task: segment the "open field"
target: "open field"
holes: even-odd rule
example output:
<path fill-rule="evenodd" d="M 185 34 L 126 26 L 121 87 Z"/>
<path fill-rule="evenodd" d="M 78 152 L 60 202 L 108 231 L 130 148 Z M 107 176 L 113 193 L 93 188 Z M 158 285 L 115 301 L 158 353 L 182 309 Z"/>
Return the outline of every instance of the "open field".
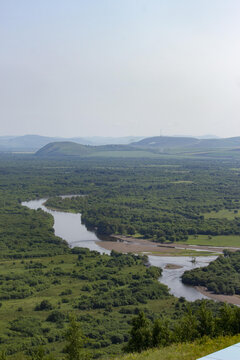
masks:
<path fill-rule="evenodd" d="M 212 236 L 210 237 L 206 235 L 198 235 L 197 237 L 195 236 L 189 236 L 187 240 L 182 244 L 185 245 L 198 245 L 202 246 L 221 247 L 233 247 L 240 248 L 240 236 L 238 235 L 232 235 L 224 236 L 226 235 Z"/>
<path fill-rule="evenodd" d="M 225 218 L 229 220 L 232 220 L 236 218 L 234 217 L 238 217 L 240 216 L 240 212 L 239 209 L 230 209 L 232 210 L 225 209 L 221 209 L 223 210 L 216 211 L 212 211 L 208 213 L 205 213 L 204 216 L 205 219 L 215 218 L 216 219 L 221 219 Z"/>

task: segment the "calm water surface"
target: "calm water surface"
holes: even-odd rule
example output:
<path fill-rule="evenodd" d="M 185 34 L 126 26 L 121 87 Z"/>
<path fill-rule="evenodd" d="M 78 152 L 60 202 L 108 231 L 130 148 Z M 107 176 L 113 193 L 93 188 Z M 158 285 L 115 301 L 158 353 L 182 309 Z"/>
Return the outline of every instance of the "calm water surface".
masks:
<path fill-rule="evenodd" d="M 87 230 L 86 226 L 81 223 L 81 214 L 76 214 L 65 212 L 50 210 L 43 205 L 47 199 L 41 199 L 22 203 L 22 205 L 27 206 L 28 208 L 36 210 L 40 208 L 49 213 L 54 217 L 54 227 L 55 235 L 58 236 L 67 241 L 70 247 L 76 247 L 76 246 L 88 248 L 91 250 L 96 250 L 101 253 L 111 254 L 109 250 L 106 250 L 101 247 L 101 241 L 94 232 Z M 163 272 L 161 277 L 159 280 L 170 288 L 170 293 L 178 297 L 182 296 L 191 301 L 205 298 L 207 297 L 199 293 L 194 287 L 184 285 L 181 281 L 181 276 L 184 271 L 199 267 L 206 266 L 217 257 L 197 257 L 195 265 L 191 261 L 193 257 L 171 257 L 149 256 L 149 260 L 150 264 L 162 268 Z M 182 266 L 180 269 L 165 269 L 166 264 L 170 264 Z M 64 197 L 71 197 L 69 194 Z"/>
<path fill-rule="evenodd" d="M 40 199 L 27 202 L 23 202 L 22 205 L 26 206 L 32 209 L 36 210 L 40 208 L 49 213 L 54 217 L 54 227 L 55 235 L 58 236 L 67 241 L 70 247 L 83 247 L 98 251 L 102 253 L 110 254 L 110 251 L 104 249 L 98 245 L 101 241 L 94 232 L 87 230 L 86 226 L 81 223 L 81 214 L 75 214 L 71 213 L 52 210 L 49 209 L 43 205 L 47 199 Z"/>

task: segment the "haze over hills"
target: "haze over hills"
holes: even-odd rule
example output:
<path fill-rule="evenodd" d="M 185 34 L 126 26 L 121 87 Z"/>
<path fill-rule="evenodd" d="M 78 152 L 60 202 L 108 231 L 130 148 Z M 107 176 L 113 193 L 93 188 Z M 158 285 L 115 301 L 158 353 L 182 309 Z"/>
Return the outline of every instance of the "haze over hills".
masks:
<path fill-rule="evenodd" d="M 9 152 L 35 152 L 40 149 L 44 146 L 50 143 L 55 142 L 64 142 L 68 141 L 73 142 L 84 145 L 99 146 L 109 145 L 113 144 L 118 145 L 127 145 L 132 143 L 136 143 L 144 139 L 145 137 L 136 136 L 114 137 L 90 136 L 92 137 L 74 137 L 70 138 L 58 137 L 51 137 L 36 135 L 24 135 L 22 136 L 0 136 L 0 151 Z M 212 135 L 207 135 L 203 136 L 196 137 L 188 136 L 166 136 L 156 137 L 159 138 L 170 139 L 171 138 L 199 139 L 216 139 L 216 136 Z M 167 145 L 170 145 L 169 139 Z"/>
<path fill-rule="evenodd" d="M 94 146 L 78 144 L 70 141 L 49 143 L 38 151 L 36 152 L 36 156 L 78 156 L 82 157 L 91 156 L 104 156 L 137 157 L 150 157 L 162 155 L 198 156 L 209 157 L 236 157 L 240 151 L 240 137 L 229 138 L 225 139 L 202 139 L 183 137 L 168 137 L 160 136 L 156 137 L 146 138 L 136 142 L 126 145 L 114 145 Z"/>
<path fill-rule="evenodd" d="M 138 141 L 144 137 L 126 136 L 128 137 L 102 137 L 98 136 L 90 137 L 77 137 L 71 138 L 49 137 L 37 135 L 25 135 L 23 136 L 0 136 L 0 151 L 29 152 L 35 152 L 44 146 L 50 143 L 55 142 L 60 142 L 71 141 L 79 144 L 86 145 L 91 145 L 93 146 L 111 144 L 128 144 L 134 141 Z"/>
<path fill-rule="evenodd" d="M 225 148 L 240 147 L 240 137 L 223 138 L 215 139 L 202 139 L 191 137 L 177 137 L 160 136 L 156 137 L 151 137 L 143 139 L 137 142 L 131 143 L 132 147 L 133 146 L 148 148 L 162 148 L 166 149 L 179 148 L 202 148 L 206 149 L 209 148 L 213 149 L 214 148 Z"/>
<path fill-rule="evenodd" d="M 117 144 L 93 146 L 88 145 L 84 145 L 69 141 L 65 141 L 63 142 L 56 142 L 50 143 L 46 145 L 42 148 L 36 152 L 36 156 L 42 156 L 44 157 L 53 156 L 57 157 L 62 156 L 78 156 L 82 157 L 94 155 L 108 154 L 114 152 L 131 152 L 135 149 L 129 145 L 117 145 Z"/>

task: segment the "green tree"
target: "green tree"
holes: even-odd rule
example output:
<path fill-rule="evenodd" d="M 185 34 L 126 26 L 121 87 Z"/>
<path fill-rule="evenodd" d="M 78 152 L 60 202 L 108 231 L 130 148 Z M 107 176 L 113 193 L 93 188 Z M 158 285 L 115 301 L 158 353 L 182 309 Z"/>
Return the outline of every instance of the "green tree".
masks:
<path fill-rule="evenodd" d="M 152 340 L 152 336 L 150 327 L 149 322 L 144 313 L 140 312 L 137 317 L 135 317 L 132 321 L 132 328 L 130 332 L 130 338 L 125 350 L 129 352 L 134 351 L 140 352 L 150 347 L 151 347 Z"/>
<path fill-rule="evenodd" d="M 84 343 L 85 345 L 86 338 L 83 334 L 82 330 L 79 324 L 78 324 L 73 316 L 68 317 L 70 321 L 70 325 L 65 334 L 65 338 L 67 342 L 67 344 L 64 349 L 64 351 L 66 354 L 66 360 L 78 360 L 89 359 L 90 357 L 89 355 L 84 348 Z"/>
<path fill-rule="evenodd" d="M 218 327 L 220 331 L 223 335 L 230 335 L 234 333 L 234 323 L 235 315 L 233 307 L 224 303 L 224 304 L 220 311 L 220 317 L 218 320 Z"/>
<path fill-rule="evenodd" d="M 168 321 L 159 319 L 157 319 L 154 323 L 152 331 L 152 344 L 154 347 L 161 346 L 166 346 L 170 344 L 171 340 L 171 332 L 169 328 L 169 324 Z"/>
<path fill-rule="evenodd" d="M 202 336 L 206 335 L 211 337 L 214 336 L 215 330 L 215 323 L 213 315 L 211 310 L 207 309 L 206 305 L 206 301 L 203 301 L 197 314 L 199 323 L 197 329 L 200 335 Z"/>
<path fill-rule="evenodd" d="M 184 316 L 182 318 L 176 326 L 175 329 L 175 335 L 176 341 L 184 342 L 191 341 L 192 341 L 197 338 L 199 334 L 198 333 L 197 327 L 198 323 L 196 318 L 193 314 L 191 309 L 189 307 L 187 314 Z"/>

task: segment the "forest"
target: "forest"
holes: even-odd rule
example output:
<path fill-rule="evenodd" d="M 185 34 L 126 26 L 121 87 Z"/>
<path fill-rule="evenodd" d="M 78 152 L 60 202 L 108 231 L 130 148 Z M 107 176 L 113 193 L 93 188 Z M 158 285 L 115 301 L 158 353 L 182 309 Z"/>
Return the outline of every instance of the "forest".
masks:
<path fill-rule="evenodd" d="M 186 284 L 196 286 L 204 286 L 210 291 L 216 294 L 224 294 L 229 295 L 240 294 L 240 251 L 232 252 L 224 250 L 224 256 L 219 256 L 216 260 L 212 262 L 206 267 L 191 270 L 184 273 L 182 277 L 182 281 Z"/>
<path fill-rule="evenodd" d="M 156 241 L 161 243 L 187 240 L 190 235 L 206 235 L 210 236 L 225 235 L 240 235 L 240 218 L 238 212 L 240 205 L 240 175 L 238 171 L 234 169 L 234 165 L 209 162 L 178 161 L 165 163 L 154 161 L 149 165 L 149 161 L 138 162 L 139 166 L 130 167 L 127 161 L 124 167 L 99 169 L 87 175 L 87 179 L 80 193 L 86 196 L 69 199 L 62 199 L 58 197 L 48 199 L 47 206 L 64 210 L 82 213 L 82 221 L 90 229 L 96 229 L 99 235 L 123 234 L 127 235 L 138 236 Z M 234 216 L 218 216 L 219 212 L 224 209 Z M 83 177 L 80 171 L 79 176 Z"/>
<path fill-rule="evenodd" d="M 80 248 L 70 249 L 65 241 L 54 235 L 52 216 L 40 210 L 31 210 L 21 205 L 23 201 L 45 198 L 48 206 L 74 212 L 82 212 L 82 221 L 90 228 L 95 228 L 98 233 L 108 235 L 114 233 L 141 236 L 161 242 L 183 241 L 191 235 L 206 234 L 238 234 L 239 229 L 238 222 L 240 170 L 237 163 L 230 161 L 223 162 L 181 159 L 67 159 L 41 159 L 28 155 L 1 155 L 0 160 L 0 330 L 0 349 L 3 359 L 42 359 L 48 356 L 58 359 L 68 358 L 64 351 L 67 345 L 66 333 L 71 325 L 72 314 L 77 325 L 81 327 L 85 338 L 84 347 L 96 359 L 123 353 L 131 338 L 131 329 L 135 317 L 143 312 L 152 325 L 158 319 L 168 324 L 172 342 L 176 341 L 175 330 L 189 312 L 199 312 L 203 301 L 190 302 L 170 296 L 166 286 L 159 283 L 158 279 L 161 275 L 161 269 L 147 266 L 146 256 L 114 253 L 103 255 Z M 208 300 L 208 307 L 212 312 L 214 319 L 221 319 L 222 305 Z M 63 194 L 82 194 L 82 197 L 66 199 L 58 198 Z M 231 213 L 231 217 L 217 217 L 222 210 Z M 235 274 L 229 271 L 228 282 L 231 276 L 234 284 Z M 231 263 L 231 256 L 226 253 L 224 258 Z"/>

